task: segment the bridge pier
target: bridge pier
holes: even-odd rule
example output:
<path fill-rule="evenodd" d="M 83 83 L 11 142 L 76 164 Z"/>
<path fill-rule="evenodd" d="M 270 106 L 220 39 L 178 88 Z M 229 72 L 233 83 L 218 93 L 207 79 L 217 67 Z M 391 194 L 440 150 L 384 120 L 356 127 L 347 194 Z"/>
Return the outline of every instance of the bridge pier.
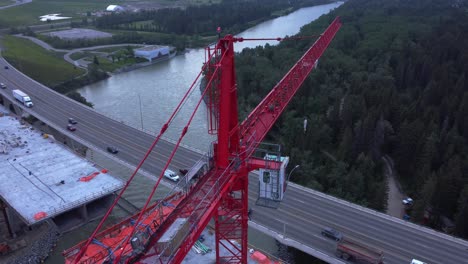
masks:
<path fill-rule="evenodd" d="M 23 112 L 23 111 L 20 107 L 15 104 L 7 97 L 2 94 L 0 94 L 0 104 L 1 104 L 7 109 L 13 113 L 18 116 L 22 116 Z"/>

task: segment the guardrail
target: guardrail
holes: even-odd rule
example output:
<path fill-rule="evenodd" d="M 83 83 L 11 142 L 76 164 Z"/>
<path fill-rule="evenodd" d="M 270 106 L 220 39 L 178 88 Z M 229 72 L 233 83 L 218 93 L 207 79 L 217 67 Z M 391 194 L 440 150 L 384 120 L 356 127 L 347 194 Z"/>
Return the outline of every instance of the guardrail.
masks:
<path fill-rule="evenodd" d="M 296 188 L 306 192 L 312 193 L 317 196 L 341 204 L 359 211 L 367 213 L 386 220 L 418 230 L 445 239 L 455 242 L 468 247 L 468 241 L 442 233 L 432 229 L 410 222 L 370 209 L 352 203 L 314 190 L 291 182 L 287 184 L 290 187 Z"/>
<path fill-rule="evenodd" d="M 156 136 L 156 133 L 145 129 L 138 128 L 138 124 L 132 124 L 110 114 L 106 113 L 99 112 L 93 108 L 82 104 L 64 95 L 59 93 L 40 83 L 19 71 L 10 64 L 4 59 L 2 60 L 8 65 L 10 69 L 16 71 L 23 76 L 33 82 L 42 87 L 45 87 L 49 91 L 61 97 L 71 103 L 87 109 L 107 118 L 123 124 L 152 136 Z M 180 146 L 184 148 L 188 149 L 196 153 L 203 154 L 206 153 L 199 149 L 189 146 L 185 144 L 181 143 Z M 176 144 L 176 140 L 171 139 L 165 136 L 163 136 L 160 138 L 172 144 Z M 27 112 L 31 112 L 36 113 L 33 111 L 31 111 L 31 108 L 25 108 L 22 104 L 16 103 L 20 107 Z M 45 122 L 43 119 L 45 119 L 44 117 L 40 118 L 36 114 L 32 114 Z M 49 125 L 51 121 L 46 119 Z M 6 96 L 9 97 L 11 96 Z M 17 100 L 12 100 L 15 101 Z"/>
<path fill-rule="evenodd" d="M 61 205 L 59 209 L 58 209 L 54 207 L 49 207 L 49 210 L 46 211 L 47 215 L 47 218 L 50 218 L 77 207 L 85 204 L 107 194 L 110 194 L 116 191 L 122 187 L 122 185 L 115 184 L 109 187 L 105 187 L 101 191 L 82 197 L 78 200 L 71 202 L 70 202 L 65 205 Z M 32 224 L 37 223 L 33 216 L 26 219 L 28 223 L 28 224 Z"/>

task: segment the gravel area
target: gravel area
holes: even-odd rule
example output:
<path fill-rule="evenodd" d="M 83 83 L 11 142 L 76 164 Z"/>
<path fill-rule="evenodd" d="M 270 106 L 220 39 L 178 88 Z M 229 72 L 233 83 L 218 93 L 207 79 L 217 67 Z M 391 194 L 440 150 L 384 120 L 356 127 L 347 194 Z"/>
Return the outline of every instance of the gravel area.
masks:
<path fill-rule="evenodd" d="M 385 174 L 387 179 L 388 191 L 387 210 L 386 214 L 402 219 L 404 212 L 404 207 L 402 201 L 405 196 L 401 191 L 395 178 L 394 172 L 393 161 L 388 157 L 384 157 L 383 160 L 385 164 Z"/>
<path fill-rule="evenodd" d="M 43 34 L 48 35 L 54 37 L 58 37 L 61 39 L 93 39 L 104 38 L 108 38 L 112 36 L 112 34 L 105 32 L 90 29 L 80 28 L 73 28 L 71 29 L 63 30 L 45 33 Z"/>
<path fill-rule="evenodd" d="M 34 231 L 30 231 L 24 236 L 26 241 L 28 240 L 26 247 L 12 253 L 6 259 L 0 260 L 0 263 L 17 264 L 34 264 L 43 263 L 53 249 L 56 245 L 60 234 L 54 224 L 43 224 L 43 226 L 38 229 Z"/>

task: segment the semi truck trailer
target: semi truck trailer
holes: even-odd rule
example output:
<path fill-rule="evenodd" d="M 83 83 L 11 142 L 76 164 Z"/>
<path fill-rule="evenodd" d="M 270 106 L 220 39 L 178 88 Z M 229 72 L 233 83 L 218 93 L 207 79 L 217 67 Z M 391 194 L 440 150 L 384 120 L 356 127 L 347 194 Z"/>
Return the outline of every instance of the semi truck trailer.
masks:
<path fill-rule="evenodd" d="M 15 99 L 19 101 L 24 105 L 27 107 L 32 107 L 33 105 L 33 104 L 30 98 L 27 94 L 20 90 L 13 90 L 12 92 Z"/>
<path fill-rule="evenodd" d="M 345 237 L 341 240 L 337 242 L 336 255 L 341 258 L 348 261 L 352 261 L 356 263 L 377 264 L 384 264 L 384 260 L 383 251 L 364 244 L 362 244 Z"/>

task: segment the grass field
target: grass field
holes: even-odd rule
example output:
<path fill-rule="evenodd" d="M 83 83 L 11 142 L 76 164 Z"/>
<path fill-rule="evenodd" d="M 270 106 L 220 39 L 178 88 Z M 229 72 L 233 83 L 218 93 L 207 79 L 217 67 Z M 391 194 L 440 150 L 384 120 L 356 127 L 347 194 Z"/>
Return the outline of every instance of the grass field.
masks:
<path fill-rule="evenodd" d="M 6 36 L 1 39 L 2 45 L 5 49 L 2 54 L 13 66 L 22 72 L 41 83 L 50 87 L 71 79 L 85 73 L 83 69 L 76 68 L 72 65 L 63 60 L 62 55 L 48 51 L 28 40 L 11 36 Z"/>
<path fill-rule="evenodd" d="M 75 18 L 85 17 L 88 11 L 92 12 L 95 11 L 104 10 L 109 4 L 116 3 L 109 0 L 96 1 L 94 0 L 35 0 L 30 3 L 9 8 L 8 9 L 0 10 L 0 27 L 8 27 L 21 26 L 47 23 L 39 21 L 39 16 L 55 13 L 59 13 L 63 16 Z M 1 2 L 6 0 L 0 0 Z"/>
<path fill-rule="evenodd" d="M 109 4 L 116 4 L 124 6 L 128 5 L 145 6 L 152 8 L 157 6 L 162 7 L 194 5 L 219 3 L 222 0 L 154 0 L 150 1 L 140 0 L 122 0 L 117 2 L 109 0 L 34 0 L 30 3 L 17 6 L 2 10 L 0 10 L 0 28 L 5 28 L 48 23 L 39 21 L 39 16 L 50 14 L 58 13 L 62 16 L 71 17 L 76 20 L 80 20 L 89 12 L 104 11 Z M 10 4 L 13 0 L 0 0 L 0 6 Z"/>
<path fill-rule="evenodd" d="M 139 62 L 146 61 L 139 58 L 127 58 L 120 61 L 111 62 L 111 61 L 105 58 L 98 58 L 99 62 L 99 68 L 107 72 L 112 72 L 122 67 L 131 65 Z"/>
<path fill-rule="evenodd" d="M 125 50 L 127 48 L 124 46 L 121 46 L 117 47 L 112 47 L 96 49 L 93 51 L 105 52 L 110 53 L 121 50 Z M 139 47 L 133 46 L 132 47 L 133 49 L 137 48 Z M 142 48 L 145 45 L 141 45 Z"/>
<path fill-rule="evenodd" d="M 74 60 L 78 60 L 86 57 L 91 56 L 91 53 L 87 52 L 75 52 L 70 55 L 70 58 Z"/>
<path fill-rule="evenodd" d="M 10 0 L 0 0 L 0 7 L 12 4 L 16 1 Z"/>

